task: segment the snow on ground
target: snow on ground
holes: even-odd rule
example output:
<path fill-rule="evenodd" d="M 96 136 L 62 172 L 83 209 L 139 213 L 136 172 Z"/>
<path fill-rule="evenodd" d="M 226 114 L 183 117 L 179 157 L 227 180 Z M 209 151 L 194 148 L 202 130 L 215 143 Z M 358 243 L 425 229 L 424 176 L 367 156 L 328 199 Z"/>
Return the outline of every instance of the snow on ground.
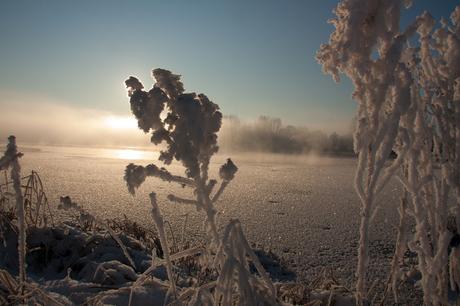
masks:
<path fill-rule="evenodd" d="M 266 155 L 220 154 L 212 160 L 210 175 L 217 177 L 218 168 L 229 156 L 240 169 L 216 206 L 221 215 L 220 226 L 224 227 L 230 219 L 237 218 L 241 221 L 246 238 L 260 249 L 273 252 L 278 260 L 276 265 L 265 266 L 274 281 L 294 281 L 298 279 L 310 282 L 316 277 L 323 267 L 331 267 L 340 284 L 352 289 L 356 279 L 354 274 L 357 264 L 357 247 L 359 238 L 360 202 L 352 186 L 357 161 L 351 157 L 306 159 L 295 156 L 281 156 Z M 170 203 L 165 196 L 170 193 L 187 198 L 191 190 L 149 178 L 139 189 L 134 199 L 129 195 L 122 177 L 125 166 L 130 162 L 143 165 L 153 162 L 160 165 L 156 160 L 137 160 L 133 161 L 108 158 L 106 154 L 96 150 L 84 150 L 72 148 L 30 147 L 21 160 L 24 175 L 34 168 L 41 175 L 50 204 L 56 209 L 60 196 L 68 195 L 85 209 L 102 219 L 109 218 L 128 218 L 146 226 L 152 226 L 148 193 L 155 190 L 164 218 L 173 228 L 168 233 L 170 239 L 181 239 L 185 217 L 187 213 L 186 238 L 194 242 L 206 241 L 202 227 L 203 215 L 193 207 Z M 96 293 L 106 303 L 125 306 L 129 298 L 129 286 L 136 276 L 116 266 L 109 267 L 111 259 L 123 262 L 123 255 L 111 245 L 113 253 L 108 249 L 101 252 L 100 259 L 94 251 L 84 256 L 92 256 L 103 269 L 80 262 L 82 269 L 78 274 L 74 271 L 67 276 L 67 271 L 36 271 L 27 274 L 44 289 L 62 294 L 55 298 L 77 304 Z M 381 208 L 371 231 L 369 286 L 376 282 L 374 292 L 382 292 L 387 277 L 394 248 L 396 233 L 394 226 L 398 221 L 397 209 L 401 190 L 397 181 L 391 181 L 377 199 Z M 406 283 L 401 283 L 402 304 L 421 302 L 421 291 Z M 136 297 L 142 306 L 142 298 L 164 299 L 165 291 L 145 286 L 136 289 Z M 106 284 L 102 286 L 75 281 L 80 280 L 104 282 L 103 274 L 109 274 L 114 271 L 126 278 L 127 283 L 105 279 Z M 138 257 L 138 265 L 148 267 L 148 258 L 144 255 Z M 181 174 L 182 167 L 173 164 L 168 170 Z M 69 219 L 68 215 L 56 211 L 56 216 Z M 107 286 L 120 286 L 119 290 L 107 290 Z M 161 281 L 166 280 L 166 272 L 162 271 Z M 84 233 L 78 233 L 78 237 L 84 241 Z M 58 264 L 53 264 L 53 269 L 57 269 Z M 160 282 L 154 286 L 161 288 Z M 153 156 L 156 152 L 147 152 Z"/>

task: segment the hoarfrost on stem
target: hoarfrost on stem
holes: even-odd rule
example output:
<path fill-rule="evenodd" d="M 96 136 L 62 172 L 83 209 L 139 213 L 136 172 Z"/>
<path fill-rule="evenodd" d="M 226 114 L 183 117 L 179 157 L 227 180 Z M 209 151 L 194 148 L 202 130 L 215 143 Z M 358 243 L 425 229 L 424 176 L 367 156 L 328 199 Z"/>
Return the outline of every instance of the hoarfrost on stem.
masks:
<path fill-rule="evenodd" d="M 168 245 L 167 242 L 163 224 L 164 224 L 162 215 L 159 209 L 156 199 L 156 194 L 153 192 L 149 195 L 152 207 L 151 213 L 154 220 L 156 224 L 160 238 L 162 247 Z M 171 262 L 169 248 L 167 247 L 163 248 L 166 265 L 169 281 L 170 279 L 170 284 L 168 292 L 176 299 L 176 290 L 172 270 L 172 266 Z M 153 263 L 153 258 L 152 261 Z"/>

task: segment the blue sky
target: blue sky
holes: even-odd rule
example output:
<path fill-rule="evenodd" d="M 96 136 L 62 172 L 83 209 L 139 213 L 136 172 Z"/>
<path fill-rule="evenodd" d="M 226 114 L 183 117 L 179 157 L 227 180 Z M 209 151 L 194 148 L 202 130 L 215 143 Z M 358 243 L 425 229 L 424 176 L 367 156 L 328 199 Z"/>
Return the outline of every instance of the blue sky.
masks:
<path fill-rule="evenodd" d="M 0 20 L 0 68 L 0 106 L 10 117 L 0 127 L 7 134 L 23 133 L 14 129 L 19 125 L 24 127 L 33 122 L 37 131 L 41 123 L 45 124 L 56 132 L 65 128 L 84 129 L 79 124 L 89 117 L 95 122 L 104 116 L 129 117 L 130 112 L 123 81 L 132 74 L 138 77 L 148 89 L 154 83 L 149 73 L 152 68 L 164 68 L 181 75 L 186 91 L 204 93 L 219 106 L 224 115 L 237 115 L 243 119 L 254 119 L 261 115 L 281 118 L 284 125 L 292 124 L 342 134 L 347 132 L 349 123 L 356 113 L 357 103 L 349 98 L 353 90 L 351 82 L 344 76 L 340 84 L 334 83 L 330 75 L 324 75 L 314 57 L 321 43 L 327 43 L 334 27 L 326 21 L 336 16 L 331 12 L 340 1 L 324 0 L 194 1 L 186 0 L 155 1 L 61 0 L 21 1 L 1 1 Z M 402 24 L 407 23 L 427 9 L 439 22 L 442 15 L 448 17 L 456 5 L 460 5 L 459 0 L 416 0 L 411 8 L 404 12 Z M 63 114 L 59 120 L 54 113 Z"/>

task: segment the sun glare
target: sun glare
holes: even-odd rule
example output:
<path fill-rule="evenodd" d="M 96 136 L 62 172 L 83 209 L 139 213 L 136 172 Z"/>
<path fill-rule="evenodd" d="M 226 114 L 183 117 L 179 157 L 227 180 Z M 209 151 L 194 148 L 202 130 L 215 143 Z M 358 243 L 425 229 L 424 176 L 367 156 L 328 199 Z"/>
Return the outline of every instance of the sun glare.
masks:
<path fill-rule="evenodd" d="M 143 153 L 142 151 L 130 150 L 117 150 L 116 153 L 118 158 L 120 159 L 135 160 L 140 159 L 143 157 Z"/>
<path fill-rule="evenodd" d="M 126 130 L 128 129 L 137 130 L 138 126 L 137 127 L 137 122 L 134 118 L 130 117 L 120 117 L 110 116 L 112 117 L 107 117 L 104 121 L 105 125 L 113 129 Z"/>

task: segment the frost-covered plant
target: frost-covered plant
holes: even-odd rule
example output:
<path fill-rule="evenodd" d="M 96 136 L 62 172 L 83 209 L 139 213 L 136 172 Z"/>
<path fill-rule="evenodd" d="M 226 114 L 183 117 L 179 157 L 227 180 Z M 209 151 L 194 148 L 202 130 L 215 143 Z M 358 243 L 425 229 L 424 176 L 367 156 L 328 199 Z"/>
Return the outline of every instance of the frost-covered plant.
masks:
<path fill-rule="evenodd" d="M 7 138 L 9 142 L 3 157 L 0 158 L 0 170 L 6 170 L 11 166 L 11 178 L 13 181 L 14 196 L 16 200 L 18 214 L 19 228 L 18 246 L 19 256 L 19 273 L 21 284 L 19 285 L 24 286 L 26 278 L 26 264 L 25 260 L 26 252 L 25 253 L 26 245 L 26 226 L 24 208 L 24 202 L 21 188 L 20 173 L 21 168 L 18 160 L 23 154 L 18 152 L 15 135 Z M 22 293 L 24 293 L 24 289 L 22 289 Z"/>
<path fill-rule="evenodd" d="M 222 236 L 222 241 L 215 259 L 215 266 L 220 266 L 221 270 L 220 275 L 217 281 L 216 291 L 214 297 L 215 301 L 215 305 L 232 305 L 235 298 L 239 305 L 260 305 L 267 304 L 274 305 L 276 300 L 276 290 L 274 285 L 260 263 L 244 236 L 239 220 L 232 220 L 227 226 Z M 262 279 L 257 278 L 256 276 L 250 273 L 246 254 L 254 264 Z"/>
<path fill-rule="evenodd" d="M 336 31 L 332 34 L 328 45 L 323 44 L 317 58 L 325 73 L 333 74 L 335 82 L 340 82 L 339 72 L 346 73 L 353 81 L 355 88 L 352 97 L 359 101 L 357 128 L 354 137 L 354 149 L 359 155 L 359 162 L 355 182 L 355 187 L 363 205 L 358 269 L 357 298 L 358 304 L 362 304 L 365 294 L 365 277 L 368 263 L 369 231 L 372 215 L 375 208 L 374 197 L 385 184 L 403 160 L 405 154 L 400 154 L 391 167 L 385 170 L 384 165 L 400 132 L 399 125 L 402 116 L 406 114 L 411 104 L 410 90 L 413 83 L 408 67 L 400 61 L 403 54 L 403 46 L 415 33 L 417 26 L 412 24 L 404 33 L 399 27 L 399 17 L 403 1 L 364 1 L 356 0 L 342 2 L 334 11 L 339 19 L 329 20 L 335 24 Z M 375 60 L 371 59 L 375 48 L 380 57 Z"/>
<path fill-rule="evenodd" d="M 346 73 L 353 81 L 355 88 L 352 98 L 359 101 L 357 128 L 354 137 L 355 150 L 360 156 L 355 182 L 356 190 L 363 204 L 359 255 L 357 291 L 356 295 L 358 304 L 362 304 L 365 296 L 365 284 L 368 261 L 369 232 L 376 206 L 375 196 L 395 173 L 412 199 L 413 209 L 406 206 L 406 196 L 403 196 L 400 211 L 401 217 L 392 274 L 394 287 L 398 265 L 406 249 L 405 240 L 405 219 L 407 215 L 413 216 L 417 222 L 415 239 L 408 246 L 419 255 L 419 267 L 423 275 L 422 284 L 425 294 L 425 303 L 444 302 L 446 288 L 446 275 L 441 275 L 446 269 L 448 246 L 451 235 L 447 231 L 447 204 L 448 184 L 458 187 L 460 158 L 458 154 L 459 142 L 458 101 L 460 50 L 459 30 L 449 28 L 444 20 L 442 29 L 437 30 L 433 36 L 428 35 L 434 26 L 434 19 L 427 13 L 417 19 L 403 31 L 399 26 L 402 7 L 410 8 L 412 0 L 379 1 L 347 0 L 334 9 L 339 19 L 330 20 L 337 30 L 332 34 L 328 45 L 323 44 L 317 57 L 325 72 L 333 75 L 336 82 L 340 80 L 339 73 Z M 439 181 L 434 175 L 434 157 L 440 158 L 444 176 Z M 383 168 L 391 149 L 399 155 L 388 168 Z M 420 36 L 421 47 L 412 47 L 409 41 L 417 32 Z M 459 21 L 459 8 L 451 15 L 454 25 Z M 430 43 L 431 38 L 437 38 L 437 44 Z"/>
<path fill-rule="evenodd" d="M 459 224 L 460 208 L 460 30 L 459 26 L 460 18 L 460 6 L 457 6 L 455 11 L 450 15 L 452 23 L 457 27 L 450 27 L 446 21 L 442 19 L 442 28 L 435 30 L 433 34 L 429 34 L 435 26 L 434 18 L 427 13 L 423 15 L 425 22 L 419 31 L 420 37 L 420 65 L 417 70 L 417 79 L 424 92 L 420 99 L 430 120 L 428 124 L 433 131 L 433 139 L 432 144 L 434 153 L 442 170 L 442 192 L 447 193 L 446 188 L 452 188 L 457 199 L 457 205 L 453 210 L 457 218 L 457 229 Z"/>
<path fill-rule="evenodd" d="M 209 100 L 204 94 L 185 93 L 183 84 L 180 80 L 180 75 L 176 75 L 167 70 L 157 68 L 152 70 L 152 77 L 157 81 L 149 92 L 145 91 L 142 83 L 134 76 L 129 77 L 125 82 L 130 100 L 131 110 L 138 121 L 138 127 L 146 133 L 152 131 L 151 143 L 157 145 L 165 141 L 168 145 L 167 150 L 161 152 L 159 159 L 168 165 L 175 159 L 181 162 L 185 169 L 186 177 L 173 175 L 165 169 L 152 164 L 145 167 L 129 164 L 125 171 L 125 178 L 129 191 L 134 194 L 136 190 L 148 176 L 155 176 L 165 181 L 174 182 L 193 188 L 196 199 L 192 200 L 179 198 L 173 195 L 168 196 L 169 200 L 179 203 L 195 205 L 198 210 L 204 209 L 206 216 L 206 224 L 213 239 L 213 244 L 218 245 L 219 239 L 215 217 L 214 204 L 230 181 L 234 178 L 237 168 L 230 159 L 221 168 L 219 173 L 222 180 L 221 186 L 212 198 L 211 193 L 217 181 L 208 179 L 208 170 L 211 157 L 218 151 L 217 140 L 217 133 L 221 127 L 222 117 L 218 105 Z M 164 112 L 168 113 L 164 119 L 160 115 Z"/>
<path fill-rule="evenodd" d="M 457 129 L 459 123 L 458 112 L 459 91 L 460 63 L 460 30 L 459 26 L 460 18 L 460 5 L 451 15 L 451 22 L 457 27 L 450 27 L 444 18 L 441 20 L 442 28 L 435 30 L 432 36 L 430 33 L 435 26 L 435 19 L 427 13 L 424 14 L 425 19 L 424 26 L 419 30 L 420 38 L 420 54 L 421 64 L 418 71 L 418 78 L 426 93 L 422 98 L 427 105 L 428 109 L 431 113 L 433 120 L 438 121 L 437 128 L 439 133 L 438 137 L 442 139 L 442 143 L 446 142 L 446 148 L 442 148 L 436 153 L 441 154 L 453 168 L 451 171 L 455 171 L 459 167 L 458 163 L 454 165 L 454 161 L 459 161 L 455 150 L 458 145 L 455 138 L 458 134 Z M 451 182 L 452 185 L 457 186 L 460 184 L 457 180 L 457 182 Z"/>
<path fill-rule="evenodd" d="M 460 5 L 451 15 L 452 24 L 457 28 L 451 28 L 444 19 L 440 20 L 443 27 L 431 33 L 435 26 L 435 19 L 426 12 L 419 19 L 423 21 L 418 30 L 420 46 L 417 50 L 421 63 L 413 68 L 417 87 L 415 91 L 418 108 L 416 120 L 417 129 L 409 130 L 410 139 L 416 139 L 412 154 L 408 155 L 407 162 L 408 172 L 407 179 L 400 179 L 411 193 L 414 211 L 409 211 L 414 217 L 417 223 L 417 233 L 409 244 L 410 249 L 418 254 L 420 271 L 423 277 L 421 283 L 424 290 L 426 304 L 447 303 L 449 284 L 449 264 L 455 268 L 457 261 L 454 257 L 458 253 L 454 250 L 449 258 L 448 251 L 451 246 L 452 233 L 448 228 L 448 217 L 451 211 L 458 221 L 460 214 L 460 68 L 460 30 L 457 25 L 460 20 Z M 448 205 L 448 197 L 452 187 L 457 200 L 450 211 Z M 454 281 L 454 270 L 450 270 L 451 288 L 455 290 Z M 441 175 L 435 175 L 434 170 L 436 163 L 441 167 Z M 430 183 L 421 184 L 422 177 L 430 177 Z M 423 185 L 420 191 L 418 185 Z"/>
<path fill-rule="evenodd" d="M 458 217 L 460 201 L 458 190 L 460 174 L 459 156 L 460 140 L 459 98 L 458 93 L 459 86 L 460 40 L 458 25 L 460 6 L 451 15 L 452 24 L 457 24 L 457 29 L 450 28 L 445 20 L 440 21 L 443 27 L 430 34 L 435 26 L 435 19 L 427 13 L 418 18 L 420 22 L 418 29 L 420 47 L 408 48 L 407 52 L 414 60 L 408 63 L 415 82 L 412 87 L 413 111 L 401 121 L 400 128 L 406 129 L 405 137 L 398 140 L 394 148 L 397 153 L 402 142 L 410 143 L 410 149 L 404 160 L 404 172 L 395 173 L 411 196 L 412 207 L 407 207 L 405 212 L 416 220 L 416 232 L 409 244 L 409 249 L 418 254 L 418 268 L 422 274 L 421 285 L 424 291 L 424 304 L 447 304 L 449 286 L 456 291 L 455 269 L 457 265 L 456 250 L 449 251 L 457 246 L 451 244 L 453 234 L 448 225 L 448 218 L 451 213 Z M 454 190 L 457 200 L 453 207 L 449 208 L 448 199 L 451 188 Z M 442 168 L 440 175 L 435 174 L 436 165 Z M 403 247 L 398 257 L 402 258 Z"/>
<path fill-rule="evenodd" d="M 173 304 L 207 304 L 232 305 L 236 302 L 240 305 L 251 305 L 263 303 L 272 305 L 276 303 L 276 289 L 266 273 L 243 235 L 241 225 L 237 219 L 233 221 L 226 227 L 221 240 L 218 233 L 213 204 L 217 201 L 228 184 L 233 178 L 238 169 L 229 158 L 219 171 L 219 175 L 222 181 L 217 191 L 211 196 L 217 181 L 208 179 L 209 160 L 218 150 L 216 138 L 221 125 L 222 116 L 217 105 L 212 102 L 203 94 L 185 93 L 179 76 L 162 69 L 153 69 L 152 74 L 156 82 L 149 92 L 143 91 L 144 87 L 137 78 L 131 77 L 125 81 L 130 99 L 131 109 L 138 121 L 139 128 L 146 132 L 152 131 L 151 143 L 158 144 L 165 140 L 168 146 L 167 150 L 161 152 L 159 160 L 169 165 L 173 159 L 181 162 L 185 169 L 186 177 L 174 175 L 164 169 L 152 164 L 145 167 L 132 164 L 128 165 L 125 172 L 125 178 L 129 191 L 133 194 L 148 176 L 155 176 L 169 182 L 176 182 L 184 186 L 193 187 L 196 199 L 183 199 L 170 194 L 167 199 L 178 203 L 195 205 L 198 210 L 204 209 L 206 216 L 205 222 L 212 238 L 210 249 L 218 250 L 213 261 L 209 258 L 210 252 L 201 247 L 189 249 L 170 256 L 163 226 L 163 220 L 156 199 L 155 193 L 151 193 L 152 214 L 159 232 L 165 256 L 162 264 L 166 265 L 170 282 L 169 293 L 175 294 L 172 260 L 199 253 L 204 255 L 201 261 L 204 268 L 219 270 L 219 278 L 197 288 L 190 288 L 178 294 Z M 262 279 L 250 274 L 248 259 L 253 262 Z M 160 263 L 155 263 L 134 284 L 132 291 L 145 280 L 145 275 Z M 166 110 L 167 115 L 163 120 L 161 115 Z"/>
<path fill-rule="evenodd" d="M 220 271 L 218 279 L 202 286 L 185 290 L 171 305 L 265 305 L 276 305 L 276 288 L 263 268 L 244 236 L 240 221 L 235 219 L 230 221 L 225 230 L 222 236 L 222 240 L 212 266 Z M 248 260 L 252 261 L 260 276 L 258 277 L 250 272 Z"/>

